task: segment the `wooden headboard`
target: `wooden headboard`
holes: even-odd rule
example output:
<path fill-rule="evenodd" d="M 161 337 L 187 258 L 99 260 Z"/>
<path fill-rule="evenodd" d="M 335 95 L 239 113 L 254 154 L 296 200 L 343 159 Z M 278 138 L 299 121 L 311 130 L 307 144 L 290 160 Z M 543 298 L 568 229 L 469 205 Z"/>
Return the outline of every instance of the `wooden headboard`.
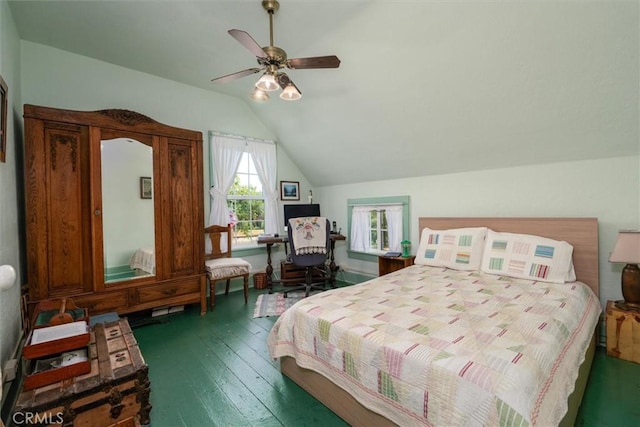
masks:
<path fill-rule="evenodd" d="M 469 227 L 487 227 L 495 231 L 536 235 L 557 240 L 568 241 L 573 247 L 573 259 L 577 280 L 587 284 L 599 297 L 598 223 L 596 218 L 534 218 L 464 217 L 419 217 L 419 237 L 425 227 L 438 230 Z"/>

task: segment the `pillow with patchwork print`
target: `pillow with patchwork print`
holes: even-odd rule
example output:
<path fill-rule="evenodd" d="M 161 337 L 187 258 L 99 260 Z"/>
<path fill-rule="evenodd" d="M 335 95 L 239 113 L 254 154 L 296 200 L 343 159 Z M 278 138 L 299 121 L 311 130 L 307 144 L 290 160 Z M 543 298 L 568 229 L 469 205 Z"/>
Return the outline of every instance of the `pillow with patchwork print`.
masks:
<path fill-rule="evenodd" d="M 427 228 L 423 229 L 421 236 L 419 248 L 414 263 L 416 264 L 440 267 L 445 267 L 458 270 L 479 270 L 481 265 L 485 238 L 488 229 L 485 227 L 473 227 L 469 228 L 463 228 L 443 230 L 435 230 Z"/>
<path fill-rule="evenodd" d="M 564 241 L 559 241 L 538 236 L 523 234 L 501 233 L 489 229 L 486 240 L 481 270 L 486 273 L 539 281 L 560 283 L 576 281 L 572 258 L 573 246 Z"/>

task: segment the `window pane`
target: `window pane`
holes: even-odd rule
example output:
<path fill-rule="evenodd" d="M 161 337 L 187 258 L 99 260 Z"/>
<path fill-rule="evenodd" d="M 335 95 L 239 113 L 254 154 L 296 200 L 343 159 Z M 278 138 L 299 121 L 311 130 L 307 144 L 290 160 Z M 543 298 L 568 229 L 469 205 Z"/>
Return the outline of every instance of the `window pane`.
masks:
<path fill-rule="evenodd" d="M 249 165 L 250 161 L 250 156 L 249 154 L 245 152 L 242 156 L 239 164 L 238 171 L 236 172 L 245 174 L 249 173 L 250 169 Z"/>
<path fill-rule="evenodd" d="M 381 228 L 386 230 L 387 228 L 388 230 L 386 215 L 384 210 L 383 210 L 379 212 L 381 213 L 380 214 Z"/>
<path fill-rule="evenodd" d="M 371 243 L 370 245 L 372 249 L 377 249 L 378 247 L 378 240 L 377 242 L 378 236 L 378 232 L 375 230 L 371 230 Z"/>
<path fill-rule="evenodd" d="M 249 194 L 254 195 L 262 195 L 262 185 L 258 176 L 259 175 L 247 175 L 248 179 L 248 185 L 250 192 Z"/>
<path fill-rule="evenodd" d="M 384 232 L 381 232 L 382 242 L 382 248 L 380 249 L 387 251 L 389 250 L 389 243 L 388 234 L 385 230 Z"/>
<path fill-rule="evenodd" d="M 371 228 L 376 230 L 378 221 L 377 218 L 377 212 L 375 211 L 371 211 L 370 214 Z"/>
<path fill-rule="evenodd" d="M 245 153 L 243 157 L 246 156 L 248 157 L 247 163 L 247 167 L 246 172 L 250 174 L 255 175 L 257 176 L 257 172 L 252 158 L 251 157 L 248 153 Z"/>
<path fill-rule="evenodd" d="M 257 220 L 264 219 L 264 201 L 260 200 L 252 200 L 250 203 L 251 215 L 251 219 L 253 220 Z"/>
<path fill-rule="evenodd" d="M 228 194 L 234 196 L 262 196 L 263 192 L 262 185 L 254 167 L 252 158 L 248 153 L 244 153 L 241 160 L 238 170 L 234 179 L 234 183 Z"/>

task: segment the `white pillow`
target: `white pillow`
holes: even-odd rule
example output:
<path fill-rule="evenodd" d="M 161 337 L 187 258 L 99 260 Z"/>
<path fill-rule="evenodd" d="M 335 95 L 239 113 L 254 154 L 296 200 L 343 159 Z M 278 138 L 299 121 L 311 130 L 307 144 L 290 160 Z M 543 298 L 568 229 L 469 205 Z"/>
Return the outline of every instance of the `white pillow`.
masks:
<path fill-rule="evenodd" d="M 471 228 L 463 228 L 444 230 L 436 230 L 425 228 L 422 231 L 419 248 L 414 263 L 424 265 L 443 267 L 459 270 L 479 270 L 481 264 L 485 238 L 488 229 L 485 227 L 475 227 Z"/>
<path fill-rule="evenodd" d="M 489 230 L 487 236 L 481 270 L 486 273 L 546 282 L 553 282 L 557 283 L 572 282 L 576 280 L 572 259 L 573 247 L 569 243 L 532 235 L 508 233 L 501 233 Z"/>

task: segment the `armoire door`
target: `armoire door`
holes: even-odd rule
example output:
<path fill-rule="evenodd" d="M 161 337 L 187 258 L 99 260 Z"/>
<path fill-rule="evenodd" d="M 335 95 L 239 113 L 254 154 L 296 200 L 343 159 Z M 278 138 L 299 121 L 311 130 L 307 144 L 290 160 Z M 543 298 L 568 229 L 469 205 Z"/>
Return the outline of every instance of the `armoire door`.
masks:
<path fill-rule="evenodd" d="M 25 149 L 27 197 L 26 201 L 28 281 L 31 300 L 73 295 L 91 291 L 93 284 L 93 257 L 91 253 L 91 214 L 90 203 L 88 126 L 29 119 L 25 119 Z"/>
<path fill-rule="evenodd" d="M 164 235 L 166 240 L 163 246 L 168 249 L 166 254 L 167 260 L 166 265 L 171 267 L 168 276 L 172 278 L 188 275 L 200 274 L 202 270 L 204 249 L 202 243 L 203 239 L 200 226 L 203 222 L 202 211 L 193 208 L 200 205 L 202 195 L 202 185 L 199 179 L 193 178 L 200 176 L 202 166 L 199 162 L 200 156 L 195 151 L 198 147 L 191 141 L 185 141 L 177 139 L 168 139 L 167 151 L 169 171 L 165 176 L 166 180 L 167 208 L 164 212 L 169 226 L 165 230 L 170 232 Z"/>

